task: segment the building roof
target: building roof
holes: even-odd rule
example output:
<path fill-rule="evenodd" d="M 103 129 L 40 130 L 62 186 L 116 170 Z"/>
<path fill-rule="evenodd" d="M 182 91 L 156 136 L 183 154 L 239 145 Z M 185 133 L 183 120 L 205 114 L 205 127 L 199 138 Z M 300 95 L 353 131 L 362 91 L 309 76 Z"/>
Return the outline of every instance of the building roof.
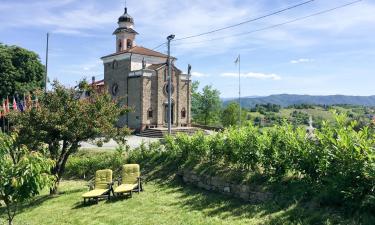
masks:
<path fill-rule="evenodd" d="M 159 64 L 153 64 L 147 67 L 146 69 L 154 70 L 158 70 L 165 67 L 166 65 L 167 67 L 167 63 L 163 63 Z M 180 73 L 181 73 L 183 72 L 179 69 L 174 65 L 173 64 L 173 69 L 179 72 Z"/>
<path fill-rule="evenodd" d="M 159 64 L 151 64 L 150 66 L 146 67 L 146 69 L 155 70 L 157 70 L 165 66 L 166 64 L 167 63 L 163 63 Z"/>
<path fill-rule="evenodd" d="M 169 57 L 167 55 L 150 49 L 139 46 L 135 46 L 131 48 L 117 53 L 115 53 L 102 57 L 102 59 L 105 58 L 113 56 L 120 55 L 126 53 L 132 53 L 142 55 L 152 56 L 156 57 L 167 58 Z M 170 58 L 174 59 L 176 58 L 172 57 Z"/>
<path fill-rule="evenodd" d="M 91 85 L 100 86 L 104 86 L 104 79 L 102 80 L 96 81 L 92 83 L 91 84 Z"/>
<path fill-rule="evenodd" d="M 116 29 L 113 33 L 113 35 L 117 34 L 121 32 L 125 32 L 129 33 L 138 34 L 134 29 L 130 28 L 122 27 L 120 27 Z"/>

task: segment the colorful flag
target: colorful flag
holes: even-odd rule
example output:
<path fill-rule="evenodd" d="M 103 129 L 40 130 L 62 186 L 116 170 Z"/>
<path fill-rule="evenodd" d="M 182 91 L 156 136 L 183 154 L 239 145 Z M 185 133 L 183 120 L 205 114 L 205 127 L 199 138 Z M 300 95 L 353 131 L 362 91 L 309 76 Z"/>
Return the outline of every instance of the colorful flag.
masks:
<path fill-rule="evenodd" d="M 13 97 L 13 110 L 18 110 L 16 99 Z"/>
<path fill-rule="evenodd" d="M 19 100 L 18 103 L 18 107 L 19 111 L 23 112 L 24 110 L 24 104 L 22 100 Z"/>

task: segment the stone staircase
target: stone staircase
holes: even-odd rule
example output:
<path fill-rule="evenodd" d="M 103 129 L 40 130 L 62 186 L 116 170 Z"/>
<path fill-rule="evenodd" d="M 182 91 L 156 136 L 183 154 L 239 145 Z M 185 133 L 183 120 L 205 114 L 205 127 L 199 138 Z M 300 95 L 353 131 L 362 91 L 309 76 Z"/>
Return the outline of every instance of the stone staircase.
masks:
<path fill-rule="evenodd" d="M 168 129 L 166 128 L 149 128 L 145 130 L 138 134 L 138 136 L 144 137 L 155 138 L 162 138 L 168 134 Z M 185 133 L 189 135 L 191 135 L 200 130 L 202 130 L 198 128 L 188 127 L 173 127 L 171 131 L 172 136 L 176 135 L 178 133 Z"/>

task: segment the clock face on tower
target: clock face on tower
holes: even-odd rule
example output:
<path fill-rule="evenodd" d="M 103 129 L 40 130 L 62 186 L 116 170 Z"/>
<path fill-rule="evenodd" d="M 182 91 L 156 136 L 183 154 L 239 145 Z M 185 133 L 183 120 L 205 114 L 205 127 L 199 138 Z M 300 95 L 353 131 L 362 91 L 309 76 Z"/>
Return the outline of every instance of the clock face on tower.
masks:
<path fill-rule="evenodd" d="M 118 93 L 119 88 L 117 83 L 114 83 L 112 86 L 111 91 L 113 96 L 116 96 Z"/>

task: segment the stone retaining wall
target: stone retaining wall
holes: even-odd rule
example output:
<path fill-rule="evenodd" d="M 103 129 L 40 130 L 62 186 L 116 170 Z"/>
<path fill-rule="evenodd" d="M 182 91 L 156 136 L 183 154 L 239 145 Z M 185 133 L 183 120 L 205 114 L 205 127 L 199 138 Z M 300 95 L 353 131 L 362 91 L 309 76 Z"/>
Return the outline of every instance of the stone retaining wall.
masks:
<path fill-rule="evenodd" d="M 185 183 L 190 184 L 208 191 L 212 191 L 221 193 L 253 203 L 260 203 L 268 200 L 272 197 L 272 193 L 262 190 L 261 186 L 253 185 L 237 184 L 228 182 L 219 177 L 215 176 L 200 175 L 193 171 L 189 170 L 185 170 L 181 172 L 182 179 Z"/>

